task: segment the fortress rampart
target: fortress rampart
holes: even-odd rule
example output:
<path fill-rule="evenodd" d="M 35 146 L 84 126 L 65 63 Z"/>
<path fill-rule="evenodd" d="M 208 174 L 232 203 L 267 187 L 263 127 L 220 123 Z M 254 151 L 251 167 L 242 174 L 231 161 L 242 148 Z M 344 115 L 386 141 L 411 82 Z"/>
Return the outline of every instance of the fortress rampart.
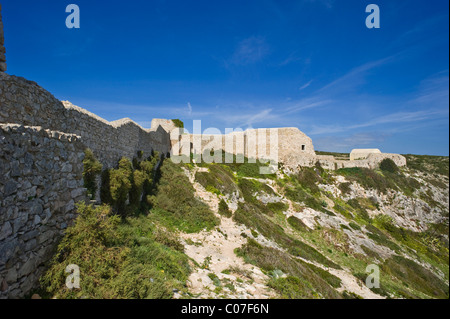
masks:
<path fill-rule="evenodd" d="M 13 298 L 25 296 L 35 286 L 45 264 L 51 256 L 64 230 L 75 217 L 75 203 L 86 199 L 86 191 L 83 187 L 83 166 L 84 150 L 90 147 L 106 169 L 115 166 L 121 157 L 133 158 L 140 149 L 148 157 L 153 150 L 167 155 L 170 151 L 170 136 L 161 126 L 147 131 L 129 119 L 109 122 L 91 113 L 68 102 L 61 102 L 34 82 L 0 72 L 0 298 Z"/>
<path fill-rule="evenodd" d="M 86 147 L 91 148 L 94 153 L 106 167 L 113 167 L 122 156 L 133 158 L 138 150 L 143 150 L 145 156 L 149 156 L 152 150 L 166 154 L 170 152 L 170 136 L 162 127 L 146 130 L 141 127 L 130 119 L 123 119 L 113 122 L 109 122 L 79 107 L 73 105 L 69 102 L 61 102 L 48 92 L 33 82 L 22 78 L 0 73 L 0 123 L 15 123 L 27 126 L 40 126 L 47 129 L 80 135 Z"/>
<path fill-rule="evenodd" d="M 82 176 L 83 168 L 84 146 L 79 136 L 44 129 L 40 127 L 27 127 L 15 124 L 0 124 L 0 288 L 0 298 L 8 297 L 10 298 L 21 297 L 28 293 L 35 285 L 44 268 L 45 262 L 49 260 L 64 230 L 75 217 L 75 203 L 86 198 Z"/>

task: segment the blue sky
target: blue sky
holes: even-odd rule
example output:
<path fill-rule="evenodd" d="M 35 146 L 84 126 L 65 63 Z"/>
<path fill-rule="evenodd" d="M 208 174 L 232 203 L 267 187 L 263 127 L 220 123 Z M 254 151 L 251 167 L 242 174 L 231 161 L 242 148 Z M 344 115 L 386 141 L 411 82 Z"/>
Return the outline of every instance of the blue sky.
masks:
<path fill-rule="evenodd" d="M 348 152 L 353 148 L 380 148 L 383 152 L 449 155 L 449 2 L 445 0 L 301 0 L 291 1 L 257 0 L 253 1 L 191 0 L 177 1 L 161 0 L 99 1 L 76 0 L 66 1 L 46 0 L 38 1 L 2 0 L 8 72 L 35 81 L 62 100 L 68 100 L 108 120 L 128 117 L 147 128 L 152 118 L 181 118 L 191 130 L 193 120 L 202 120 L 202 128 L 217 127 L 224 133 L 225 128 L 297 127 L 311 137 L 317 150 Z M 366 5 L 376 3 L 381 10 L 381 29 L 369 29 L 365 27 Z M 81 29 L 66 29 L 66 6 L 71 3 L 79 5 L 81 12 Z"/>

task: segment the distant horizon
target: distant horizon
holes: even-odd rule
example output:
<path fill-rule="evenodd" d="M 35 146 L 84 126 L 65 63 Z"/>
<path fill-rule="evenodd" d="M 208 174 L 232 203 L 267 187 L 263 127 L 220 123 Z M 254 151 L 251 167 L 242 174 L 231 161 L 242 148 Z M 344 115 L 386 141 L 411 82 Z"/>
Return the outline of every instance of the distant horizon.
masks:
<path fill-rule="evenodd" d="M 311 138 L 316 149 L 337 153 L 347 153 L 356 148 L 377 148 L 386 153 L 438 156 L 449 156 L 449 2 L 444 0 L 434 1 L 432 5 L 424 0 L 398 1 L 379 0 L 371 1 L 299 0 L 279 3 L 273 0 L 223 1 L 154 1 L 135 0 L 125 3 L 113 0 L 107 4 L 84 0 L 74 1 L 81 9 L 81 29 L 68 29 L 65 25 L 67 3 L 1 1 L 8 72 L 36 82 L 60 100 L 67 100 L 111 122 L 127 117 L 145 128 L 153 118 L 181 119 L 191 133 L 193 120 L 202 120 L 202 128 L 217 127 L 222 133 L 227 128 L 256 128 L 296 127 Z M 367 29 L 365 6 L 374 2 L 381 8 L 381 29 Z"/>

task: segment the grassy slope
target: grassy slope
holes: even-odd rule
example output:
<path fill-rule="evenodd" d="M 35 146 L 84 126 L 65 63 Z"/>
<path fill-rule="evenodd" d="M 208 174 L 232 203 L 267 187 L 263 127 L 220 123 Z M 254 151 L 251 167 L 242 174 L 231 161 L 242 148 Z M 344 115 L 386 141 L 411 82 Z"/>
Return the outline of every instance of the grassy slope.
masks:
<path fill-rule="evenodd" d="M 264 182 L 254 179 L 267 177 L 259 174 L 259 164 L 203 164 L 209 171 L 197 173 L 196 180 L 208 190 L 223 198 L 235 194 L 244 199 L 232 216 L 235 221 L 252 229 L 255 238 L 260 235 L 273 242 L 278 248 L 263 246 L 252 238 L 235 252 L 247 262 L 256 265 L 272 278 L 267 284 L 283 298 L 339 298 L 352 296 L 346 292 L 339 294 L 340 279 L 327 272 L 328 267 L 347 270 L 363 282 L 366 276 L 366 265 L 373 263 L 381 267 L 381 287 L 373 291 L 386 297 L 411 298 L 448 298 L 448 280 L 449 276 L 448 255 L 448 212 L 443 205 L 436 204 L 433 209 L 439 210 L 444 218 L 443 223 L 432 225 L 425 232 L 415 232 L 397 227 L 391 219 L 371 218 L 369 212 L 377 209 L 378 203 L 371 198 L 359 197 L 345 200 L 341 197 L 336 198 L 323 190 L 318 184 L 336 185 L 346 196 L 351 193 L 350 183 L 356 183 L 367 189 L 373 189 L 382 195 L 394 191 L 432 204 L 434 200 L 427 190 L 419 192 L 421 178 L 436 187 L 448 188 L 448 158 L 407 155 L 409 167 L 396 174 L 376 170 L 354 169 L 331 172 L 318 167 L 302 169 L 297 175 L 277 179 L 273 174 Z M 184 248 L 177 239 L 176 232 L 197 232 L 217 226 L 219 221 L 205 204 L 194 197 L 193 188 L 179 166 L 166 160 L 161 167 L 154 192 L 147 197 L 147 203 L 139 214 L 119 218 L 107 208 L 80 207 L 80 216 L 74 226 L 70 228 L 45 276 L 41 280 L 43 288 L 52 296 L 67 298 L 171 298 L 174 288 L 188 293 L 185 284 L 191 270 L 194 265 L 184 253 Z M 363 245 L 364 254 L 356 253 L 349 245 L 348 232 L 364 234 L 379 246 L 385 246 L 396 253 L 386 259 Z M 314 209 L 322 220 L 337 218 L 342 222 L 337 228 L 331 225 L 308 228 L 302 220 L 293 216 L 289 218 L 283 213 L 289 209 L 300 212 L 306 207 Z M 64 266 L 70 263 L 78 264 L 82 269 L 85 284 L 80 291 L 68 291 L 62 284 L 65 279 Z M 262 194 L 286 198 L 283 202 L 265 204 L 256 198 Z M 336 183 L 338 174 L 346 179 L 345 183 Z M 224 207 L 227 218 L 232 213 Z"/>

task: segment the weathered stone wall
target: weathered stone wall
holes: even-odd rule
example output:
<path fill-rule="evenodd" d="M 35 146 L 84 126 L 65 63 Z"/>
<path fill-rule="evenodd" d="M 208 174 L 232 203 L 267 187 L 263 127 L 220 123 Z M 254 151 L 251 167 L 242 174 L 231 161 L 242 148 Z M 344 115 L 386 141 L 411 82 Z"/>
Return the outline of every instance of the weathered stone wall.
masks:
<path fill-rule="evenodd" d="M 5 53 L 4 40 L 4 36 L 2 19 L 1 12 L 1 3 L 0 6 L 0 72 L 6 72 L 7 68 L 6 61 Z"/>
<path fill-rule="evenodd" d="M 392 159 L 397 166 L 401 167 L 407 165 L 406 158 L 403 156 L 398 154 L 382 153 L 372 153 L 367 155 L 367 159 L 355 160 L 336 160 L 333 156 L 321 155 L 316 156 L 316 158 L 324 169 L 336 169 L 345 168 L 360 167 L 372 169 L 378 168 L 379 164 L 386 158 Z"/>
<path fill-rule="evenodd" d="M 381 154 L 381 151 L 378 149 L 353 149 L 350 153 L 350 159 L 351 161 L 356 160 L 367 159 L 370 154 Z"/>
<path fill-rule="evenodd" d="M 190 152 L 197 154 L 204 154 L 204 150 L 220 149 L 235 155 L 242 154 L 249 158 L 266 159 L 274 159 L 290 169 L 295 169 L 299 166 L 313 167 L 318 161 L 323 168 L 333 170 L 342 168 L 361 167 L 369 168 L 373 169 L 378 167 L 381 161 L 386 158 L 390 158 L 399 166 L 406 166 L 406 159 L 403 155 L 382 153 L 378 150 L 361 150 L 362 152 L 355 153 L 358 157 L 364 159 L 352 160 L 339 160 L 330 155 L 316 155 L 313 144 L 311 139 L 297 128 L 273 128 L 271 129 L 250 129 L 243 132 L 235 132 L 228 134 L 207 135 L 207 134 L 198 135 L 192 134 L 180 134 L 176 131 L 171 135 L 173 152 L 178 148 L 180 155 L 186 155 Z"/>
<path fill-rule="evenodd" d="M 63 231 L 75 217 L 75 203 L 86 198 L 82 179 L 84 147 L 79 136 L 44 129 L 40 127 L 29 127 L 13 124 L 0 124 L 0 287 L 0 298 L 15 298 L 24 296 L 36 285 L 44 267 L 44 263 L 49 260 Z"/>
<path fill-rule="evenodd" d="M 82 175 L 84 150 L 89 146 L 106 169 L 115 166 L 121 157 L 133 158 L 140 149 L 146 157 L 154 150 L 167 155 L 170 151 L 170 136 L 160 125 L 147 131 L 129 119 L 109 122 L 91 113 L 68 102 L 61 102 L 34 82 L 0 72 L 0 263 L 0 298 L 12 298 L 25 296 L 37 282 L 45 262 L 55 248 L 59 238 L 63 231 L 75 216 L 75 202 L 86 199 Z"/>
<path fill-rule="evenodd" d="M 11 76 L 5 73 L 0 73 L 0 123 L 15 123 L 30 126 L 40 126 L 44 128 L 79 135 L 86 146 L 92 149 L 97 158 L 107 167 L 114 167 L 122 156 L 133 158 L 139 150 L 144 151 L 144 156 L 149 156 L 152 150 L 166 154 L 170 153 L 170 135 L 160 126 L 146 130 L 141 127 L 130 119 L 125 119 L 109 122 L 86 110 L 73 105 L 69 102 L 61 102 L 47 91 L 39 86 L 34 82 L 19 77 Z"/>
<path fill-rule="evenodd" d="M 299 161 L 304 157 L 308 157 L 315 156 L 312 140 L 297 128 L 271 128 L 269 129 L 250 129 L 240 132 L 234 132 L 227 134 L 210 135 L 206 134 L 199 135 L 195 134 L 184 134 L 178 135 L 178 133 L 172 134 L 172 147 L 180 150 L 180 154 L 188 147 L 192 153 L 203 154 L 205 150 L 211 150 L 220 149 L 235 155 L 241 154 L 248 158 L 265 159 L 269 159 L 283 162 L 291 158 L 298 158 Z"/>

